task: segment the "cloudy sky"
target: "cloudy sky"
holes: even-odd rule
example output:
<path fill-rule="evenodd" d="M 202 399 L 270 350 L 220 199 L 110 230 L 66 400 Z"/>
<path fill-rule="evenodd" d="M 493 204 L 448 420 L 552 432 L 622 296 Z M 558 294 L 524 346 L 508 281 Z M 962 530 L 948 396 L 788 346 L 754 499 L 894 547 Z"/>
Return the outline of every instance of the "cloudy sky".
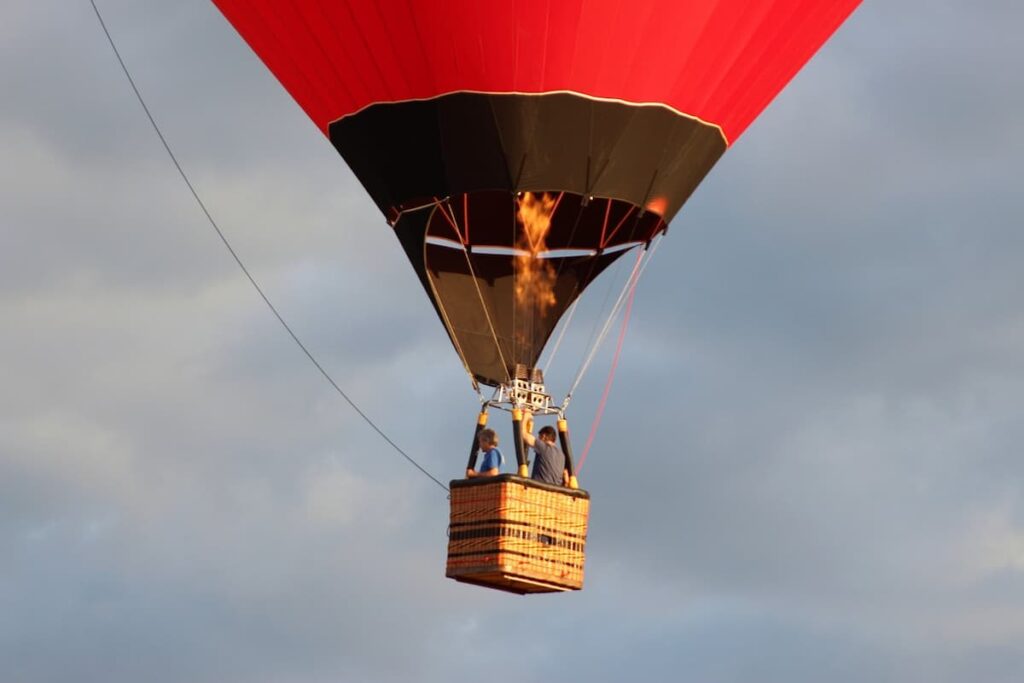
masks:
<path fill-rule="evenodd" d="M 1024 678 L 1024 204 L 1019 168 L 1024 152 L 1024 5 L 1013 0 L 867 2 L 727 154 L 675 222 L 642 281 L 615 386 L 582 478 L 594 499 L 585 591 L 528 599 L 465 586 L 443 579 L 447 502 L 443 491 L 393 453 L 325 383 L 274 320 L 207 225 L 136 103 L 87 2 L 7 2 L 0 23 L 0 681 L 253 682 L 544 680 L 745 682 L 894 681 L 1017 683 Z M 104 0 L 99 4 L 151 108 L 205 201 L 273 301 L 340 384 L 394 439 L 443 480 L 458 475 L 477 405 L 461 367 L 395 239 L 342 161 L 212 6 L 204 1 Z M 609 363 L 606 349 L 572 407 L 577 434 L 588 431 Z"/>

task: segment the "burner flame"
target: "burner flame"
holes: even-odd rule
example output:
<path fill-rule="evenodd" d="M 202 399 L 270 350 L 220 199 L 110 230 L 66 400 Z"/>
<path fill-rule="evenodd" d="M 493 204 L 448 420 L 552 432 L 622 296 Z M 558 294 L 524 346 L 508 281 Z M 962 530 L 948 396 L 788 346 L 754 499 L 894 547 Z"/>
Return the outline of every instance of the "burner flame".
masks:
<path fill-rule="evenodd" d="M 538 256 L 541 253 L 547 251 L 546 238 L 551 226 L 551 219 L 556 203 L 555 199 L 546 193 L 539 195 L 526 191 L 519 201 L 517 219 L 522 228 L 521 234 L 516 245 L 518 252 L 515 258 L 516 279 L 515 284 L 516 305 L 526 313 L 535 313 L 543 318 L 557 301 L 554 289 L 557 274 L 549 261 Z"/>

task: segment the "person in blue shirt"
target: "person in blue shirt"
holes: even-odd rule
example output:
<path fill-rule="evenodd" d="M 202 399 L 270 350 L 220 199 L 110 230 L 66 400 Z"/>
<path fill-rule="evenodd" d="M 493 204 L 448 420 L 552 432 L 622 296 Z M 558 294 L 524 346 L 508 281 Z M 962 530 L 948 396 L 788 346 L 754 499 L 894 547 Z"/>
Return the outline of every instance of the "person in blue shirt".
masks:
<path fill-rule="evenodd" d="M 498 448 L 498 436 L 494 430 L 489 428 L 480 430 L 478 437 L 478 447 L 483 454 L 483 458 L 478 471 L 471 468 L 466 470 L 466 478 L 472 478 L 486 476 L 497 476 L 500 472 L 500 468 L 505 459 Z"/>

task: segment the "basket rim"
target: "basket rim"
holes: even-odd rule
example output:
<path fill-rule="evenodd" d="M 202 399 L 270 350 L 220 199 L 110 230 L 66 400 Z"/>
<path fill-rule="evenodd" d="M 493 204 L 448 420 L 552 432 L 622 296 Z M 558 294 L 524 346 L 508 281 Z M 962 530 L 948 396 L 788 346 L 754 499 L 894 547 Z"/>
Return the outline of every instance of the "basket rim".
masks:
<path fill-rule="evenodd" d="M 570 488 L 546 483 L 523 477 L 510 473 L 505 473 L 494 476 L 478 477 L 467 479 L 456 479 L 448 482 L 451 489 L 461 488 L 482 487 L 508 483 L 520 484 L 529 488 L 534 488 L 581 499 L 590 499 L 590 494 L 586 490 Z"/>

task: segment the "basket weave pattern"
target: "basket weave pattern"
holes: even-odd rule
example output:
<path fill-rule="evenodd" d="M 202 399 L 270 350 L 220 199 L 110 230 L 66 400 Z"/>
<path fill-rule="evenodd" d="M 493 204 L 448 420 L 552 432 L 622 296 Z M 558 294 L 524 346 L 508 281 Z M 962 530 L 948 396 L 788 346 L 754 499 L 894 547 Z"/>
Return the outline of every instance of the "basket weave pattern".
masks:
<path fill-rule="evenodd" d="M 588 496 L 544 488 L 520 478 L 502 477 L 502 479 L 470 486 L 452 485 L 447 572 L 449 577 L 520 593 L 577 590 L 582 588 L 589 504 Z"/>

